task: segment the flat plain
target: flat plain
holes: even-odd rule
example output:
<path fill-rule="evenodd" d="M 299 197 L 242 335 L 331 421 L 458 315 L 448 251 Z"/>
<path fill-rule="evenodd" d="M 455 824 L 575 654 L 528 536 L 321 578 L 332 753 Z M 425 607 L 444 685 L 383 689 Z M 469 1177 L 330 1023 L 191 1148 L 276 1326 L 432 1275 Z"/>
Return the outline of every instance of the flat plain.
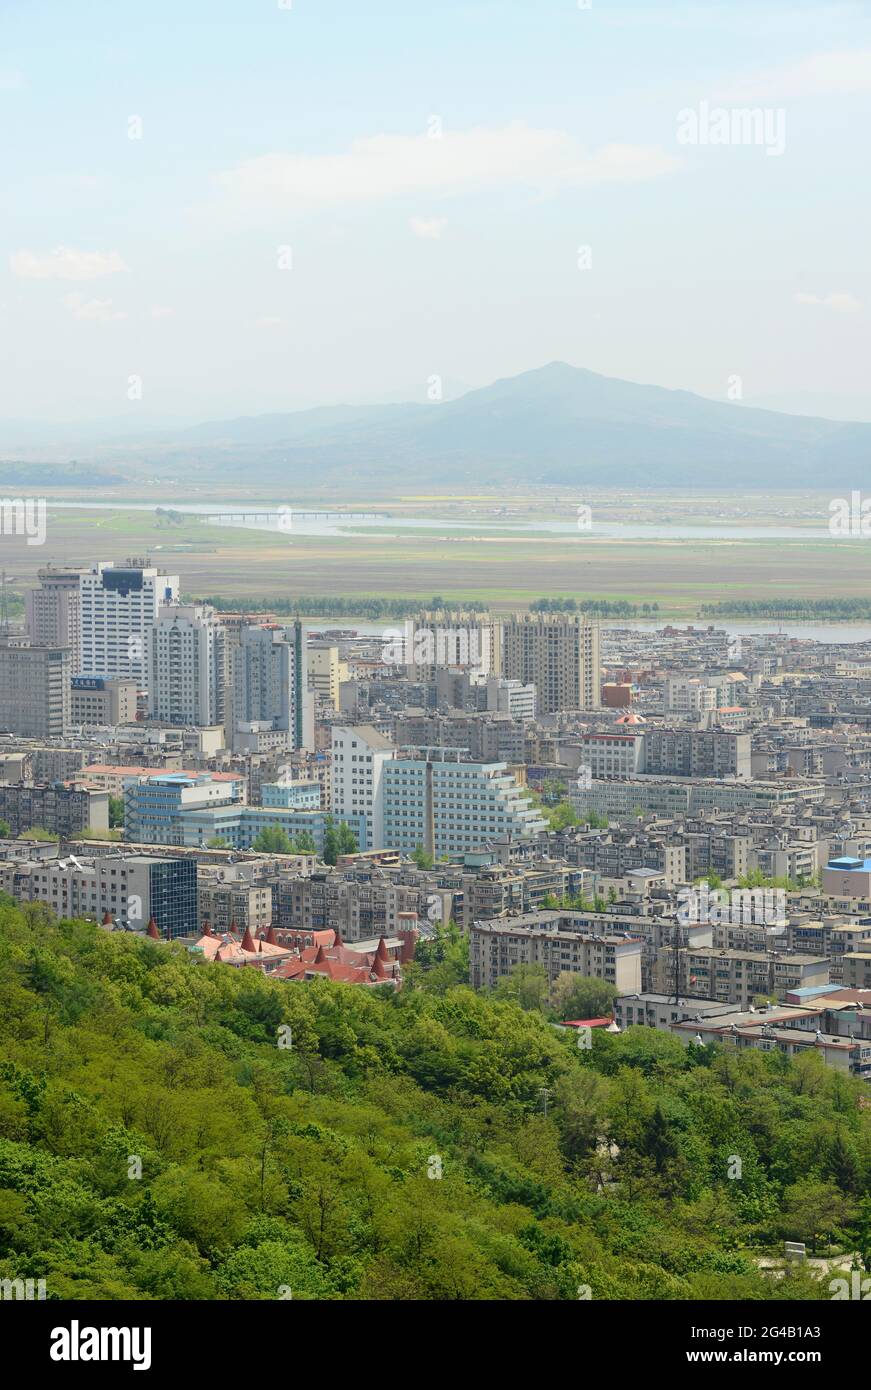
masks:
<path fill-rule="evenodd" d="M 295 526 L 286 532 L 210 522 L 172 509 L 183 503 L 202 505 L 206 499 L 142 485 L 98 498 L 59 492 L 47 497 L 46 543 L 37 546 L 16 535 L 0 536 L 0 558 L 13 593 L 34 584 L 37 570 L 48 563 L 79 565 L 148 554 L 161 567 L 181 575 L 185 594 L 252 601 L 301 596 L 443 596 L 449 600 L 476 599 L 499 612 L 555 595 L 658 604 L 662 618 L 694 618 L 701 604 L 727 600 L 865 598 L 871 591 L 871 542 L 827 535 L 829 496 L 632 493 L 609 491 L 577 498 L 560 493 L 511 496 L 395 496 L 342 501 L 341 511 L 387 512 L 384 520 L 366 530 L 349 522 L 340 534 L 312 535 Z M 208 505 L 246 507 L 287 505 L 242 487 L 207 493 Z M 337 508 L 332 499 L 315 496 L 292 498 L 294 509 Z M 591 529 L 577 530 L 573 521 L 581 504 L 592 506 Z M 643 537 L 606 533 L 612 525 L 651 528 Z M 438 518 L 437 527 L 419 530 L 412 524 L 421 518 Z M 680 529 L 701 526 L 709 534 L 686 538 Z M 569 526 L 558 533 L 545 529 L 553 521 Z M 132 510 L 133 501 L 156 510 Z"/>

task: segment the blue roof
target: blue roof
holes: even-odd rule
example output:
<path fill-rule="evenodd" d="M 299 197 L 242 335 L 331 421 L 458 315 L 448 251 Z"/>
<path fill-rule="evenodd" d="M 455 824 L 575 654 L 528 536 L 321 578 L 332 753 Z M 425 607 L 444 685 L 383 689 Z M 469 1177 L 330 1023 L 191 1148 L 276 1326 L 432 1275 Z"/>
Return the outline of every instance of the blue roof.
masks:
<path fill-rule="evenodd" d="M 789 989 L 787 992 L 792 995 L 804 998 L 807 997 L 812 997 L 833 992 L 839 992 L 844 988 L 843 985 L 833 984 L 827 984 L 829 985 L 804 987 L 796 989 Z"/>
<path fill-rule="evenodd" d="M 841 871 L 862 871 L 867 872 L 871 871 L 871 859 L 867 859 L 862 860 L 850 857 L 843 857 L 829 861 L 826 868 Z"/>

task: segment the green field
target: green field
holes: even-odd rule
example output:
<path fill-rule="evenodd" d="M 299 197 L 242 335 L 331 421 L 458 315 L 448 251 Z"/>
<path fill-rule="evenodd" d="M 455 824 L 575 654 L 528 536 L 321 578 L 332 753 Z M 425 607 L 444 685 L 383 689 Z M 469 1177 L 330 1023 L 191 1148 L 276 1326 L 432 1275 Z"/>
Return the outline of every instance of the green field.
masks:
<path fill-rule="evenodd" d="M 48 508 L 46 544 L 30 546 L 20 537 L 3 536 L 2 559 L 14 592 L 34 584 L 37 569 L 49 563 L 85 565 L 97 558 L 117 561 L 146 554 L 168 571 L 179 573 L 187 596 L 217 595 L 242 600 L 299 595 L 423 596 L 441 593 L 448 600 L 476 599 L 500 611 L 555 595 L 658 603 L 663 619 L 695 617 L 700 604 L 727 600 L 863 598 L 871 592 L 871 547 L 861 541 L 786 537 L 771 539 L 627 539 L 597 535 L 595 531 L 552 534 L 536 529 L 519 533 L 504 529 L 503 518 L 531 524 L 574 515 L 575 499 L 551 496 L 540 498 L 397 498 L 342 505 L 390 510 L 389 522 L 337 536 L 307 536 L 212 524 L 186 515 L 177 525 L 118 503 L 118 510 Z M 670 524 L 819 527 L 826 515 L 827 498 L 705 498 L 620 496 L 604 493 L 593 501 L 596 520 L 655 520 L 660 527 Z M 444 517 L 444 526 L 432 531 L 415 530 L 405 523 L 414 515 Z M 479 520 L 493 528 L 476 534 L 458 529 L 456 522 Z M 154 497 L 154 506 L 172 504 Z"/>

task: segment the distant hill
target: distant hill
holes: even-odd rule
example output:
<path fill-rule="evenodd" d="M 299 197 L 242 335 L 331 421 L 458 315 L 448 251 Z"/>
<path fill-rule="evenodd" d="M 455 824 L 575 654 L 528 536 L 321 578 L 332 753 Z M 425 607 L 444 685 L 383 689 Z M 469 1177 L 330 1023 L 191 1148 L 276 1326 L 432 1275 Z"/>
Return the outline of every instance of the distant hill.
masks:
<path fill-rule="evenodd" d="M 861 487 L 871 471 L 871 425 L 778 413 L 622 380 L 556 362 L 442 402 L 327 407 L 285 414 L 270 414 L 206 423 L 99 450 L 101 462 L 174 473 L 186 467 L 216 477 L 233 475 L 243 466 L 257 483 L 310 484 L 314 476 L 324 488 L 373 484 L 527 486 L 602 483 L 642 486 Z"/>

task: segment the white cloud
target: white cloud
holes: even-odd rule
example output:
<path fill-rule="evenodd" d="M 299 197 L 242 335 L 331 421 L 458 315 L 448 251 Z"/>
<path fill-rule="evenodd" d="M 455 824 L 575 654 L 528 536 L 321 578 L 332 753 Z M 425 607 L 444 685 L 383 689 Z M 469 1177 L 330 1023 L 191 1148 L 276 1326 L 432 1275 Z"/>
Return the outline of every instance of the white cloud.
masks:
<path fill-rule="evenodd" d="M 160 305 L 153 305 L 148 314 L 152 319 L 159 320 L 167 319 L 175 316 L 175 309 L 170 306 Z"/>
<path fill-rule="evenodd" d="M 73 281 L 90 280 L 126 271 L 128 267 L 118 252 L 82 251 L 60 246 L 48 253 L 41 254 L 27 250 L 21 250 L 10 255 L 10 267 L 13 273 L 23 278 L 36 279 L 57 279 Z"/>
<path fill-rule="evenodd" d="M 104 323 L 117 321 L 125 318 L 126 314 L 122 311 L 116 310 L 111 299 L 87 299 L 81 294 L 74 292 L 64 297 L 63 304 L 77 320 Z"/>
<path fill-rule="evenodd" d="M 871 90 L 871 49 L 862 49 L 814 53 L 795 63 L 787 64 L 739 80 L 723 99 L 735 101 L 780 101 L 817 95 L 854 93 Z"/>
<path fill-rule="evenodd" d="M 298 210 L 325 204 L 373 201 L 422 192 L 447 195 L 486 189 L 524 186 L 546 191 L 613 181 L 636 181 L 656 178 L 677 168 L 678 160 L 658 146 L 612 145 L 590 152 L 565 131 L 532 128 L 522 122 L 499 128 L 482 128 L 444 133 L 438 137 L 377 135 L 356 140 L 347 152 L 316 156 L 272 153 L 256 157 L 218 175 L 219 186 L 240 206 Z"/>
<path fill-rule="evenodd" d="M 430 218 L 410 217 L 409 225 L 415 236 L 425 240 L 436 240 L 440 239 L 442 232 L 447 225 L 448 219 L 444 217 L 434 217 Z"/>
<path fill-rule="evenodd" d="M 799 304 L 829 308 L 836 312 L 845 313 L 854 313 L 861 307 L 860 302 L 854 295 L 844 292 L 831 292 L 821 296 L 803 292 L 797 292 L 794 297 L 795 302 Z"/>

